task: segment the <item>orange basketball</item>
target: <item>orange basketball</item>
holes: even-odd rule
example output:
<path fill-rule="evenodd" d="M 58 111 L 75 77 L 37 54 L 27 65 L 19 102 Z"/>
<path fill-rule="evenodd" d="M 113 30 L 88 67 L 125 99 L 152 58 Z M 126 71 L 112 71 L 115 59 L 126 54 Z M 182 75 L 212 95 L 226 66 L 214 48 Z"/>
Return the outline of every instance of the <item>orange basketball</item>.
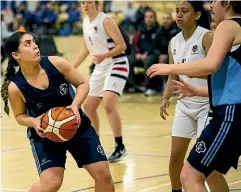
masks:
<path fill-rule="evenodd" d="M 55 142 L 63 142 L 67 141 L 73 137 L 77 131 L 78 127 L 76 123 L 76 117 L 72 111 L 71 109 L 67 109 L 64 107 L 56 107 L 49 110 L 49 111 L 45 113 L 41 121 L 41 126 L 44 130 L 45 136 L 49 139 Z"/>

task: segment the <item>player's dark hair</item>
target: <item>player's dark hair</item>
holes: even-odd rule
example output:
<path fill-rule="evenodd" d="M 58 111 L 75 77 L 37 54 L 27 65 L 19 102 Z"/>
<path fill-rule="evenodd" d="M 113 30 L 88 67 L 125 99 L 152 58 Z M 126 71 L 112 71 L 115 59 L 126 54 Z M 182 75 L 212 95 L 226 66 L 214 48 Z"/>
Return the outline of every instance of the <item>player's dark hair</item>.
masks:
<path fill-rule="evenodd" d="M 97 11 L 100 4 L 100 2 L 99 1 L 95 1 L 95 2 L 96 7 Z"/>
<path fill-rule="evenodd" d="M 200 11 L 201 13 L 201 15 L 198 21 L 197 20 L 197 25 L 203 27 L 207 29 L 210 29 L 210 25 L 211 19 L 210 11 L 204 9 L 204 2 L 202 1 L 197 1 L 189 0 L 188 2 L 190 3 L 194 10 L 196 12 Z"/>
<path fill-rule="evenodd" d="M 9 116 L 8 98 L 8 86 L 12 78 L 15 74 L 15 67 L 18 66 L 18 62 L 13 58 L 12 53 L 18 51 L 18 48 L 20 44 L 21 39 L 25 33 L 26 34 L 28 33 L 26 32 L 16 32 L 13 34 L 7 39 L 6 40 L 4 44 L 4 49 L 9 60 L 5 76 L 1 89 L 1 96 L 4 102 L 4 110 Z"/>
<path fill-rule="evenodd" d="M 233 11 L 236 13 L 241 14 L 241 1 L 230 1 L 230 3 L 232 6 Z M 224 6 L 227 2 L 228 1 L 221 1 L 222 5 Z"/>

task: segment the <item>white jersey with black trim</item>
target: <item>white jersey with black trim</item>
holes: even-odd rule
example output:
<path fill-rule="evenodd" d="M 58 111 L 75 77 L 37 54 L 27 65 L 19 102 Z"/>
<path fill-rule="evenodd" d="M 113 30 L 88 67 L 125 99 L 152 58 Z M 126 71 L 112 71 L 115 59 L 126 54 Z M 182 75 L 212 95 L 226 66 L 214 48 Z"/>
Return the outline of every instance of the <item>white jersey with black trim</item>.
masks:
<path fill-rule="evenodd" d="M 99 12 L 95 19 L 91 21 L 89 20 L 88 16 L 84 18 L 83 23 L 83 27 L 84 39 L 89 53 L 93 55 L 105 53 L 109 51 L 115 47 L 115 44 L 111 37 L 107 34 L 104 28 L 104 19 L 107 18 L 112 18 L 106 14 L 102 12 Z M 114 57 L 107 58 L 99 64 L 95 66 L 97 69 L 103 71 L 111 68 L 115 62 L 121 62 L 126 60 L 126 56 L 124 52 Z"/>
<path fill-rule="evenodd" d="M 186 41 L 183 35 L 183 32 L 178 33 L 175 37 L 172 38 L 171 43 L 171 52 L 173 56 L 174 62 L 176 64 L 180 63 L 191 62 L 196 60 L 205 58 L 206 56 L 206 52 L 203 47 L 203 38 L 206 33 L 210 31 L 202 27 L 198 26 L 190 38 Z M 191 78 L 185 75 L 179 75 L 179 78 L 185 82 L 194 86 L 207 86 L 207 80 L 203 79 L 195 78 Z M 187 97 L 182 99 L 182 101 L 187 101 L 202 102 L 209 102 L 209 101 L 208 97 Z"/>

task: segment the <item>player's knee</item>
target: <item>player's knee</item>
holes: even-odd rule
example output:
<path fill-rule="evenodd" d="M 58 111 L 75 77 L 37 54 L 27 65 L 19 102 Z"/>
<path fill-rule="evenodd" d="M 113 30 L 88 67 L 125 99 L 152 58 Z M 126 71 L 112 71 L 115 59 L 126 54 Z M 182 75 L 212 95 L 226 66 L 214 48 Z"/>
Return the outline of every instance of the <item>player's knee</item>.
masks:
<path fill-rule="evenodd" d="M 98 170 L 95 178 L 96 182 L 99 182 L 107 184 L 105 185 L 113 186 L 113 182 L 110 172 L 108 168 L 103 168 L 105 169 Z"/>
<path fill-rule="evenodd" d="M 108 102 L 104 103 L 104 108 L 107 114 L 108 113 L 112 113 L 115 109 L 114 105 L 110 103 L 106 103 Z"/>
<path fill-rule="evenodd" d="M 56 177 L 55 178 L 53 177 L 50 179 L 46 180 L 42 182 L 41 183 L 41 192 L 55 192 L 59 190 L 62 184 L 62 180 L 63 182 L 62 178 Z"/>
<path fill-rule="evenodd" d="M 85 103 L 83 106 L 85 112 L 88 114 L 93 113 L 96 109 L 93 107 L 94 106 L 89 103 Z"/>
<path fill-rule="evenodd" d="M 185 186 L 189 183 L 192 178 L 191 174 L 190 173 L 191 170 L 190 169 L 188 166 L 187 167 L 185 163 L 184 165 L 181 172 L 180 179 L 183 186 Z"/>
<path fill-rule="evenodd" d="M 181 157 L 183 156 L 178 153 L 171 153 L 170 162 L 171 165 L 176 165 L 181 164 L 182 165 L 183 164 L 183 160 L 185 160 Z"/>

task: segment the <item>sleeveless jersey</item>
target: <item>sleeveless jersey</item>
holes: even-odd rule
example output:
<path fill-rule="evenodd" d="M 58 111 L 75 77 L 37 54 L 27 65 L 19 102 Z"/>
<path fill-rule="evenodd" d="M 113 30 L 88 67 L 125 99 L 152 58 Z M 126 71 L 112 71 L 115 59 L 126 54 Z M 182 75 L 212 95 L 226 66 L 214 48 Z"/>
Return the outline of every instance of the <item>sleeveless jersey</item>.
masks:
<path fill-rule="evenodd" d="M 209 94 L 211 107 L 214 107 L 224 105 L 241 104 L 241 45 L 235 45 L 237 46 L 232 46 L 231 51 L 227 53 L 219 70 L 215 73 L 211 75 L 210 74 L 208 80 L 209 86 Z M 234 18 L 231 20 L 236 21 L 241 27 L 241 19 L 239 18 Z"/>
<path fill-rule="evenodd" d="M 83 28 L 84 38 L 88 51 L 93 55 L 100 54 L 108 52 L 115 47 L 115 44 L 111 37 L 107 34 L 104 28 L 104 19 L 108 17 L 108 18 L 112 18 L 106 14 L 102 12 L 99 12 L 95 19 L 91 22 L 88 17 L 85 17 L 83 21 Z M 107 58 L 97 65 L 95 67 L 102 71 L 109 70 L 111 66 L 112 67 L 115 62 L 121 62 L 126 61 L 126 56 L 124 52 L 114 57 Z"/>
<path fill-rule="evenodd" d="M 20 69 L 15 75 L 12 80 L 17 86 L 23 95 L 26 101 L 25 106 L 27 111 L 25 112 L 32 117 L 37 117 L 45 113 L 50 109 L 54 107 L 71 105 L 73 99 L 69 90 L 69 84 L 64 77 L 53 64 L 49 61 L 48 57 L 41 57 L 40 65 L 45 71 L 48 77 L 49 81 L 49 85 L 47 89 L 43 90 L 35 87 L 29 84 L 23 75 Z M 81 118 L 81 126 L 87 123 L 91 123 L 87 116 L 83 113 L 81 109 L 79 109 L 80 114 Z"/>
<path fill-rule="evenodd" d="M 206 57 L 206 53 L 203 47 L 202 43 L 204 35 L 208 32 L 210 31 L 202 27 L 198 26 L 190 38 L 186 41 L 183 35 L 183 32 L 178 33 L 171 41 L 171 52 L 173 56 L 174 62 L 175 64 L 189 62 Z M 194 78 L 190 78 L 187 76 L 183 75 L 179 75 L 179 78 L 185 82 L 194 86 L 203 86 L 207 85 L 207 80 L 203 79 Z M 201 102 L 207 103 L 209 102 L 208 97 L 187 97 L 180 100 L 184 101 L 188 101 Z"/>

